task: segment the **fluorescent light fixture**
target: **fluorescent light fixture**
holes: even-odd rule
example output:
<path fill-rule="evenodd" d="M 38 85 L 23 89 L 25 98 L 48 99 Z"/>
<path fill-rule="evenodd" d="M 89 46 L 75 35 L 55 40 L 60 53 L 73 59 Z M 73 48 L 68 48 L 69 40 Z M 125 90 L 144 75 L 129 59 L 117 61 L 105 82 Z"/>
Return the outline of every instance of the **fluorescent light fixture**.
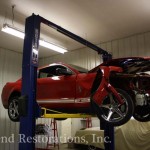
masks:
<path fill-rule="evenodd" d="M 9 24 L 4 24 L 2 30 L 2 31 L 15 36 L 20 38 L 24 39 L 25 34 L 24 36 L 24 34 L 25 33 L 15 28 L 8 25 Z"/>
<path fill-rule="evenodd" d="M 22 39 L 24 39 L 25 35 L 24 32 L 21 31 L 16 28 L 11 26 L 7 24 L 4 24 L 2 30 L 2 31 L 12 35 L 18 37 Z M 39 40 L 39 45 L 40 45 L 46 48 L 56 51 L 60 53 L 64 53 L 68 51 L 67 50 L 63 48 L 53 44 L 45 41 L 43 40 Z"/>
<path fill-rule="evenodd" d="M 43 40 L 39 40 L 39 45 L 43 46 L 43 47 L 51 49 L 60 53 L 64 53 L 68 51 L 63 48 L 57 46 L 51 43 L 47 42 Z"/>

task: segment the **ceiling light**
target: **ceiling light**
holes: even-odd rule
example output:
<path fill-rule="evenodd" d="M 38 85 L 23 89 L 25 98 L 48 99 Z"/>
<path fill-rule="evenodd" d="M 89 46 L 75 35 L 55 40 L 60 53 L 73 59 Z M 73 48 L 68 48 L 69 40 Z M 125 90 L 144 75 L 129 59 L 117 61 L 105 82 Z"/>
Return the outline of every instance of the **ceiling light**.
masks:
<path fill-rule="evenodd" d="M 2 30 L 2 31 L 15 36 L 20 38 L 24 39 L 25 34 L 23 34 L 25 33 L 21 31 L 16 28 L 11 26 L 7 24 L 4 24 Z M 61 47 L 55 45 L 51 43 L 47 42 L 43 40 L 39 40 L 39 45 L 40 45 L 46 48 L 56 51 L 60 53 L 64 53 L 68 51 L 67 50 Z"/>
<path fill-rule="evenodd" d="M 64 53 L 68 51 L 63 48 L 57 46 L 51 43 L 47 42 L 43 40 L 39 40 L 39 45 L 43 46 L 43 47 L 51 49 L 60 53 Z"/>
<path fill-rule="evenodd" d="M 21 31 L 15 28 L 10 26 L 11 25 L 5 24 L 4 23 L 2 30 L 2 31 L 15 36 L 20 38 L 24 39 L 24 32 Z"/>

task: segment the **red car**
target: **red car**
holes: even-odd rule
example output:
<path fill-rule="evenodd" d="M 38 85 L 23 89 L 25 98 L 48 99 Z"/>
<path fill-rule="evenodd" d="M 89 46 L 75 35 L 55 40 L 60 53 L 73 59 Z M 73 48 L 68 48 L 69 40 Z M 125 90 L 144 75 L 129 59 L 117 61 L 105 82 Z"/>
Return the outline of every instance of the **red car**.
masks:
<path fill-rule="evenodd" d="M 143 121 L 149 121 L 150 117 L 150 58 L 134 57 L 130 58 L 125 58 L 113 59 L 105 63 L 104 63 L 89 71 L 80 67 L 73 65 L 69 65 L 62 63 L 54 63 L 43 67 L 38 69 L 37 90 L 37 101 L 40 106 L 63 112 L 70 113 L 86 113 L 90 114 L 95 112 L 98 116 L 106 121 L 116 125 L 122 124 L 128 121 L 132 115 L 138 120 Z M 18 81 L 6 84 L 3 89 L 2 94 L 2 101 L 3 105 L 8 111 L 9 118 L 13 121 L 19 121 L 18 104 L 18 99 L 21 95 L 21 78 Z M 104 95 L 103 99 L 100 98 L 101 103 L 97 102 L 97 104 L 93 103 L 94 100 L 99 101 L 98 95 L 98 91 L 101 90 L 100 93 L 105 87 L 105 82 L 108 82 L 106 89 L 111 85 L 115 88 L 119 95 L 123 100 L 124 105 L 119 105 L 115 100 L 113 94 Z M 109 68 L 108 80 L 106 80 L 104 68 Z M 98 106 L 100 106 L 100 111 L 96 108 Z M 101 87 L 101 89 L 98 88 Z"/>

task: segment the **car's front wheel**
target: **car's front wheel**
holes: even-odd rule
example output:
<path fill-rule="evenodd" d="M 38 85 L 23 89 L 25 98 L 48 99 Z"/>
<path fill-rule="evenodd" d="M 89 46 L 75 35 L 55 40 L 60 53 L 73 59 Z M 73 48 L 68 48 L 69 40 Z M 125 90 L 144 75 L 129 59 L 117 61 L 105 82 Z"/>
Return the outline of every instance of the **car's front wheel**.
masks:
<path fill-rule="evenodd" d="M 118 93 L 121 97 L 124 102 L 122 103 L 124 104 L 119 104 L 115 96 L 111 93 L 103 99 L 101 104 L 99 107 L 94 101 L 94 100 L 91 101 L 92 103 L 93 108 L 95 111 L 99 119 L 101 119 L 107 123 L 112 125 L 117 126 L 121 125 L 127 122 L 131 117 L 133 115 L 134 107 L 131 97 L 123 90 L 119 89 L 116 89 Z"/>
<path fill-rule="evenodd" d="M 19 115 L 18 106 L 18 98 L 20 97 L 17 96 L 15 96 L 11 98 L 9 102 L 8 109 L 8 115 L 11 121 L 16 122 L 18 122 L 20 117 Z"/>

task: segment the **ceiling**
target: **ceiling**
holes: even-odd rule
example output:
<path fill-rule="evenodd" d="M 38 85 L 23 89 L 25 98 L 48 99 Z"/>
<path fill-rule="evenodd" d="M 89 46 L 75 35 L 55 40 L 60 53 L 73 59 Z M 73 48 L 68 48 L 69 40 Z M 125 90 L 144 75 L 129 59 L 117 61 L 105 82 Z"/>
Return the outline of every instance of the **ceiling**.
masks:
<path fill-rule="evenodd" d="M 0 29 L 4 23 L 12 24 L 12 5 L 15 5 L 14 12 L 14 18 L 13 22 L 14 26 L 24 31 L 25 18 L 32 15 L 32 13 L 38 14 L 43 17 L 68 30 L 82 37 L 95 44 L 98 44 L 102 42 L 110 41 L 114 39 L 122 38 L 128 36 L 138 33 L 150 31 L 150 0 L 87 0 L 47 0 L 43 1 L 39 0 L 0 0 Z M 42 24 L 41 29 L 41 38 L 44 38 L 44 40 L 51 42 L 66 48 L 69 51 L 77 49 L 84 47 L 84 46 L 80 44 L 50 28 Z M 7 34 L 0 31 L 0 47 L 1 47 L 15 51 L 22 52 L 23 46 L 23 40 L 17 38 Z M 51 51 L 45 48 L 40 47 L 40 57 L 46 57 L 58 54 L 57 52 Z"/>

